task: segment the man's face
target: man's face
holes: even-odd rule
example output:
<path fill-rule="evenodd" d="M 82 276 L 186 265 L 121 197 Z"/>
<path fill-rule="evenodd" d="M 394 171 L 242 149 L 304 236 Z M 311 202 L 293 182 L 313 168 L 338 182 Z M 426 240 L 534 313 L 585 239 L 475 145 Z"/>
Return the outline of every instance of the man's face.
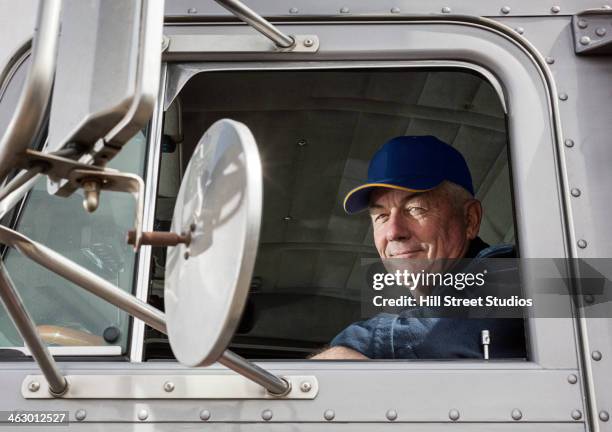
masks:
<path fill-rule="evenodd" d="M 374 241 L 381 258 L 396 258 L 434 260 L 448 258 L 462 258 L 467 251 L 470 240 L 476 237 L 480 225 L 481 209 L 478 201 L 470 200 L 464 204 L 462 208 L 456 208 L 451 198 L 440 188 L 420 193 L 381 188 L 372 192 L 370 200 L 370 214 L 373 226 Z"/>

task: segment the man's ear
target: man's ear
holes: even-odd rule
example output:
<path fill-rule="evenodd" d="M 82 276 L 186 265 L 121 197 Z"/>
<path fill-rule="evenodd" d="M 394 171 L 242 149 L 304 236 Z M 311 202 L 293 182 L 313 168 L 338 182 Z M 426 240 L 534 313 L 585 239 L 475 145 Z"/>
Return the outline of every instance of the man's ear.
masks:
<path fill-rule="evenodd" d="M 482 218 L 482 207 L 480 201 L 476 199 L 469 199 L 464 205 L 464 215 L 466 226 L 466 232 L 468 239 L 472 240 L 478 235 Z"/>

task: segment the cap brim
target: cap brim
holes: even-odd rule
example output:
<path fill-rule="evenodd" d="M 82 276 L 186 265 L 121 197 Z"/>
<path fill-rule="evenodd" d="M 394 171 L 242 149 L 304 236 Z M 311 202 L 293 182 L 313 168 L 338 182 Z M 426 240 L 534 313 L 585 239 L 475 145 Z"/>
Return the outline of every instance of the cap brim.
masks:
<path fill-rule="evenodd" d="M 363 184 L 347 193 L 343 205 L 344 209 L 347 213 L 352 214 L 359 212 L 369 207 L 370 194 L 373 189 L 381 188 L 385 188 L 405 191 L 410 192 L 424 192 L 435 188 L 436 186 L 420 189 L 414 189 L 387 183 L 366 183 L 368 184 Z"/>

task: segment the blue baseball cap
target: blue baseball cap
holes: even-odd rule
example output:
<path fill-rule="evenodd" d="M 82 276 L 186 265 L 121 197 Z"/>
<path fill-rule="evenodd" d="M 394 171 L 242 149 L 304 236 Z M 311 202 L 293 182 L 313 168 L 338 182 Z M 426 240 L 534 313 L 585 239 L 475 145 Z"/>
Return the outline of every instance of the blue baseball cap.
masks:
<path fill-rule="evenodd" d="M 344 210 L 350 214 L 366 209 L 369 205 L 370 194 L 374 188 L 387 188 L 403 190 L 411 192 L 421 192 L 433 189 L 445 181 L 450 181 L 464 188 L 473 196 L 474 192 L 470 171 L 462 154 L 450 145 L 433 136 L 400 136 L 387 141 L 373 156 L 369 165 L 367 182 L 351 190 L 346 196 L 344 202 Z"/>

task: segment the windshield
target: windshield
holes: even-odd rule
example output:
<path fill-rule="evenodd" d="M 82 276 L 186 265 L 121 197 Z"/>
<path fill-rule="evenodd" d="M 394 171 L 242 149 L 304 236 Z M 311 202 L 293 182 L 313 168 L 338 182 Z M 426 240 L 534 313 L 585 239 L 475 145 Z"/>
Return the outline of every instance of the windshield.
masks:
<path fill-rule="evenodd" d="M 68 198 L 51 197 L 47 192 L 47 179 L 43 176 L 30 192 L 16 228 L 21 233 L 47 246 L 128 292 L 132 292 L 136 262 L 133 250 L 125 241 L 125 233 L 133 227 L 135 204 L 131 194 L 112 192 L 102 192 L 99 207 L 92 215 L 83 210 L 83 193 L 78 191 Z M 51 346 L 109 346 L 120 347 L 120 352 L 126 352 L 129 332 L 129 316 L 124 312 L 27 259 L 14 250 L 9 249 L 4 259 L 6 267 L 44 341 Z M 145 134 L 140 131 L 108 166 L 124 172 L 142 175 L 145 161 Z M 4 308 L 0 308 L 0 347 L 23 347 L 23 341 L 11 321 Z M 118 354 L 118 348 L 111 351 Z"/>

